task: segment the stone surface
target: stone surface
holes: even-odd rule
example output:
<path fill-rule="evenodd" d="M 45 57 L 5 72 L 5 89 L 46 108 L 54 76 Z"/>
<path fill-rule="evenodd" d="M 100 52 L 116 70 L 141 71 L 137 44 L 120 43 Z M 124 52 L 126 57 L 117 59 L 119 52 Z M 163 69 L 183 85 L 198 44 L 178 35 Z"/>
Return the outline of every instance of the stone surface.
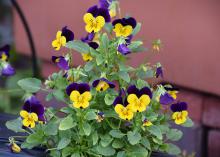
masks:
<path fill-rule="evenodd" d="M 220 113 L 220 98 L 214 97 L 209 97 L 207 96 L 204 101 L 203 119 L 203 124 L 213 128 L 220 128 L 220 117 L 219 119 Z"/>
<path fill-rule="evenodd" d="M 219 157 L 220 155 L 220 131 L 216 131 L 214 130 L 209 132 L 208 141 L 208 151 L 209 157 Z"/>

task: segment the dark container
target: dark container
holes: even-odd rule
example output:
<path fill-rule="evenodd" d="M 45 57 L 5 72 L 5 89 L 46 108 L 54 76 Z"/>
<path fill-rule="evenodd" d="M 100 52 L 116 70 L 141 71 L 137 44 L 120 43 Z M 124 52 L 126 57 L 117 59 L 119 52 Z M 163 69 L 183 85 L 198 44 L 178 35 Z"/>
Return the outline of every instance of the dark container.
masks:
<path fill-rule="evenodd" d="M 152 157 L 175 157 L 175 156 L 164 153 L 158 152 L 153 152 L 151 156 Z"/>

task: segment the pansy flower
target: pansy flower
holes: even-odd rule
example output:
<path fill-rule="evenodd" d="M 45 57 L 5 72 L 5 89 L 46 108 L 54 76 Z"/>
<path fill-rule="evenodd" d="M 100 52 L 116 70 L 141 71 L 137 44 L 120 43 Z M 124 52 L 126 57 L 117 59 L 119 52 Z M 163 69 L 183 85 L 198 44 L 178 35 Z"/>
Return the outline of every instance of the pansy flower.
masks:
<path fill-rule="evenodd" d="M 145 118 L 143 121 L 143 126 L 147 126 L 148 127 L 153 125 L 151 121 L 150 121 Z"/>
<path fill-rule="evenodd" d="M 187 119 L 188 115 L 187 107 L 187 103 L 183 102 L 179 102 L 175 104 L 172 104 L 171 107 L 172 112 L 173 110 L 172 118 L 176 124 L 180 125 L 181 124 L 185 123 Z"/>
<path fill-rule="evenodd" d="M 58 31 L 56 35 L 56 39 L 54 41 L 53 39 L 52 45 L 55 50 L 60 50 L 61 47 L 66 45 L 67 42 L 74 40 L 74 34 L 71 30 L 67 29 L 67 26 L 66 26 L 62 28 L 62 31 Z"/>
<path fill-rule="evenodd" d="M 174 98 L 168 93 L 166 92 L 162 94 L 161 93 L 159 100 L 160 104 L 165 105 L 166 105 L 170 104 L 174 102 Z"/>
<path fill-rule="evenodd" d="M 94 86 L 92 87 L 95 87 L 97 91 L 105 91 L 109 88 L 115 88 L 115 84 L 114 83 L 110 81 L 105 78 L 102 78 L 95 80 L 92 85 Z"/>
<path fill-rule="evenodd" d="M 96 119 L 98 123 L 102 122 L 104 119 L 104 112 L 98 112 Z"/>
<path fill-rule="evenodd" d="M 133 30 L 136 26 L 136 24 L 137 24 L 135 19 L 131 17 L 127 18 L 118 19 L 114 20 L 112 24 L 113 24 L 114 28 L 113 30 L 116 34 L 116 37 L 121 37 L 119 36 L 127 37 L 131 35 L 133 31 Z"/>
<path fill-rule="evenodd" d="M 87 62 L 91 61 L 93 58 L 89 53 L 83 53 L 82 56 L 83 60 Z M 94 49 L 96 49 L 100 46 L 95 42 L 88 42 L 88 45 Z"/>
<path fill-rule="evenodd" d="M 60 56 L 52 56 L 52 62 L 56 64 L 57 64 L 57 65 L 60 69 L 67 70 L 69 69 L 68 61 L 64 58 L 66 57 Z"/>
<path fill-rule="evenodd" d="M 121 53 L 122 55 L 126 55 L 130 53 L 131 53 L 131 51 L 127 46 L 127 44 L 119 44 L 117 51 Z"/>
<path fill-rule="evenodd" d="M 113 103 L 115 111 L 119 116 L 121 119 L 126 120 L 130 120 L 132 119 L 134 115 L 133 111 L 133 107 L 130 103 L 129 105 L 126 98 L 125 97 L 124 101 L 122 96 L 117 96 L 119 97 L 116 97 Z"/>
<path fill-rule="evenodd" d="M 23 106 L 23 108 L 20 113 L 20 115 L 23 119 L 23 121 L 22 122 L 25 127 L 29 127 L 34 128 L 36 124 L 35 123 L 39 121 L 45 121 L 44 112 L 45 111 L 43 105 L 39 102 L 35 96 L 32 96 L 26 100 Z"/>
<path fill-rule="evenodd" d="M 131 105 L 132 107 L 134 112 L 141 112 L 145 111 L 147 107 L 150 103 L 152 97 L 152 93 L 150 89 L 147 87 L 143 87 L 143 88 L 139 90 L 135 85 L 132 85 L 128 87 L 127 91 L 128 95 L 127 100 L 130 106 Z"/>
<path fill-rule="evenodd" d="M 3 76 L 11 76 L 15 74 L 15 69 L 8 63 L 6 62 L 2 64 L 3 65 L 1 70 L 0 68 L 0 74 Z"/>
<path fill-rule="evenodd" d="M 6 45 L 1 48 L 0 49 L 0 60 L 5 61 L 7 61 L 9 57 L 10 46 L 8 45 Z"/>
<path fill-rule="evenodd" d="M 89 101 L 91 100 L 92 96 L 90 92 L 90 86 L 86 83 L 74 83 L 70 84 L 66 89 L 66 92 L 69 97 L 70 95 L 70 99 L 73 103 L 73 107 L 83 109 L 88 107 L 89 105 Z"/>
<path fill-rule="evenodd" d="M 164 87 L 171 97 L 173 97 L 173 99 L 176 99 L 177 98 L 177 94 L 179 90 L 180 89 L 170 86 L 164 86 Z"/>
<path fill-rule="evenodd" d="M 105 8 L 98 8 L 97 4 L 96 6 L 90 7 L 87 12 L 84 16 L 84 22 L 86 23 L 85 30 L 89 33 L 95 32 L 95 33 L 100 31 L 104 26 L 106 22 L 110 22 L 110 19 L 111 21 L 110 15 L 107 9 Z"/>

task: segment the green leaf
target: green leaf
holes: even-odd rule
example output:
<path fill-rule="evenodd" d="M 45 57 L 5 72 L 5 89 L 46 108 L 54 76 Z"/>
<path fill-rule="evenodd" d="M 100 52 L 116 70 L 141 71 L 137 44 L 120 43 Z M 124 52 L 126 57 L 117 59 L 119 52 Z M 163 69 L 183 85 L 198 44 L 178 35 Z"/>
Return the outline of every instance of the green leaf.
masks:
<path fill-rule="evenodd" d="M 61 90 L 55 90 L 53 93 L 53 95 L 57 100 L 62 102 L 66 102 L 65 99 L 65 95 L 63 91 Z"/>
<path fill-rule="evenodd" d="M 166 135 L 168 140 L 175 141 L 177 141 L 181 139 L 183 135 L 183 134 L 180 130 L 174 129 L 170 129 L 168 133 Z"/>
<path fill-rule="evenodd" d="M 85 116 L 86 119 L 89 120 L 95 120 L 97 116 L 98 115 L 94 112 L 96 111 L 88 111 Z"/>
<path fill-rule="evenodd" d="M 112 137 L 117 138 L 121 138 L 125 136 L 126 135 L 119 130 L 111 130 L 109 133 Z"/>
<path fill-rule="evenodd" d="M 105 30 L 109 33 L 112 31 L 113 27 L 111 23 L 105 23 L 105 27 L 104 25 Z"/>
<path fill-rule="evenodd" d="M 113 156 L 115 153 L 115 149 L 114 149 L 110 146 L 106 147 L 102 147 L 100 144 L 98 147 L 97 145 L 97 150 L 99 153 L 100 154 L 104 156 Z"/>
<path fill-rule="evenodd" d="M 83 130 L 86 136 L 89 136 L 91 132 L 91 126 L 87 123 L 83 123 L 83 127 L 82 125 L 83 129 Z"/>
<path fill-rule="evenodd" d="M 109 94 L 106 94 L 104 100 L 107 106 L 108 105 L 112 105 L 114 101 L 115 98 L 116 97 Z"/>
<path fill-rule="evenodd" d="M 149 86 L 149 84 L 145 81 L 141 79 L 138 79 L 137 82 L 137 88 L 141 89 L 142 88 L 147 86 L 148 88 Z"/>
<path fill-rule="evenodd" d="M 136 27 L 134 28 L 136 29 L 134 29 L 132 34 L 135 35 L 140 31 L 141 27 L 141 23 L 137 23 Z"/>
<path fill-rule="evenodd" d="M 29 143 L 37 145 L 36 146 L 42 143 L 43 143 L 44 139 L 44 135 L 42 130 L 37 132 L 36 132 L 28 136 L 26 140 L 28 144 Z"/>
<path fill-rule="evenodd" d="M 64 148 L 69 145 L 70 141 L 71 143 L 71 138 L 62 138 L 59 142 L 57 148 L 59 150 Z"/>
<path fill-rule="evenodd" d="M 74 153 L 70 156 L 73 157 L 81 157 L 79 153 Z"/>
<path fill-rule="evenodd" d="M 106 33 L 104 33 L 101 37 L 101 45 L 100 46 L 105 52 L 106 53 L 108 49 L 109 41 L 108 37 Z"/>
<path fill-rule="evenodd" d="M 156 136 L 158 139 L 162 139 L 162 135 L 161 131 L 159 127 L 155 125 L 151 125 L 153 126 L 148 127 L 148 131 L 152 134 Z"/>
<path fill-rule="evenodd" d="M 117 153 L 117 157 L 126 157 L 125 151 L 121 151 Z"/>
<path fill-rule="evenodd" d="M 49 93 L 46 97 L 46 101 L 48 101 L 52 100 L 53 96 L 53 93 Z"/>
<path fill-rule="evenodd" d="M 180 148 L 177 146 L 171 143 L 166 143 L 168 144 L 167 147 L 168 145 L 167 149 L 167 153 L 171 154 L 172 155 L 179 155 L 181 152 Z"/>
<path fill-rule="evenodd" d="M 115 139 L 112 144 L 112 147 L 116 149 L 122 148 L 124 145 L 123 141 L 118 139 Z"/>
<path fill-rule="evenodd" d="M 130 144 L 133 145 L 138 144 L 141 139 L 141 134 L 137 132 L 133 132 L 129 131 L 127 134 L 127 137 Z"/>
<path fill-rule="evenodd" d="M 112 141 L 114 139 L 110 138 L 112 137 L 107 134 L 103 135 L 105 136 L 101 136 L 101 142 L 100 142 L 103 147 L 105 147 L 109 145 Z"/>
<path fill-rule="evenodd" d="M 193 127 L 194 123 L 193 122 L 190 118 L 187 118 L 187 121 L 183 124 L 182 125 L 182 126 L 187 127 Z"/>
<path fill-rule="evenodd" d="M 45 136 L 46 135 L 56 135 L 58 131 L 58 129 L 59 123 L 56 121 L 49 121 L 49 123 L 47 123 L 44 129 Z"/>
<path fill-rule="evenodd" d="M 66 45 L 67 48 L 76 50 L 77 52 L 84 53 L 89 53 L 90 52 L 90 48 L 89 45 L 83 42 L 78 40 L 73 40 L 75 41 L 69 41 Z"/>
<path fill-rule="evenodd" d="M 133 146 L 129 149 L 131 149 L 129 153 L 128 152 L 127 157 L 144 157 L 148 156 L 148 151 L 143 147 L 139 145 L 134 145 L 136 146 Z"/>
<path fill-rule="evenodd" d="M 73 148 L 71 147 L 64 147 L 66 148 L 62 149 L 62 157 L 67 157 L 71 155 L 73 151 Z"/>
<path fill-rule="evenodd" d="M 120 71 L 118 74 L 120 78 L 127 82 L 128 84 L 130 81 L 130 77 L 128 73 L 124 71 Z"/>
<path fill-rule="evenodd" d="M 38 92 L 40 90 L 41 86 L 41 80 L 34 78 L 26 78 L 18 81 L 18 84 L 21 88 L 27 92 L 34 93 Z"/>
<path fill-rule="evenodd" d="M 131 42 L 131 44 L 127 47 L 133 52 L 139 51 L 138 50 L 138 49 L 142 44 L 143 46 L 143 42 L 141 41 L 135 41 Z"/>
<path fill-rule="evenodd" d="M 96 59 L 97 65 L 100 65 L 104 62 L 105 58 L 104 60 L 103 55 L 100 55 L 100 54 L 96 56 Z"/>
<path fill-rule="evenodd" d="M 11 130 L 17 133 L 20 132 L 25 132 L 24 128 L 23 130 L 22 127 L 23 123 L 22 125 L 22 120 L 19 116 L 17 119 L 11 120 L 6 122 L 6 127 Z"/>
<path fill-rule="evenodd" d="M 149 140 L 148 141 L 147 137 L 145 137 L 141 139 L 141 144 L 146 148 L 150 150 L 151 150 L 151 148 Z"/>
<path fill-rule="evenodd" d="M 98 141 L 99 138 L 96 130 L 92 135 L 93 146 L 94 145 L 96 145 Z"/>
<path fill-rule="evenodd" d="M 63 118 L 60 123 L 59 128 L 59 130 L 67 130 L 71 128 L 76 126 L 76 124 L 77 123 L 73 122 L 73 118 L 70 116 L 66 116 L 68 117 Z"/>
<path fill-rule="evenodd" d="M 91 62 L 87 62 L 84 67 L 85 71 L 88 72 L 92 70 L 94 66 L 94 62 L 90 61 Z"/>

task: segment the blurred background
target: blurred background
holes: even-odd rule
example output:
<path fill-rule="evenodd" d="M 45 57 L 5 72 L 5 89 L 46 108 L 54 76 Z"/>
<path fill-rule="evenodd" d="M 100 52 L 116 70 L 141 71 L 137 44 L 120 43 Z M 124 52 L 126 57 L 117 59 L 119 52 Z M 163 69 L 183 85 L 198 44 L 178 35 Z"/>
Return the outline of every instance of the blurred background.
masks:
<path fill-rule="evenodd" d="M 180 88 L 179 99 L 188 102 L 190 115 L 195 123 L 194 128 L 183 130 L 185 134 L 183 138 L 179 143 L 180 147 L 189 153 L 196 152 L 196 157 L 220 157 L 220 118 L 217 117 L 220 115 L 220 65 L 219 61 L 220 57 L 220 0 L 186 0 L 182 1 L 170 0 L 120 0 L 121 12 L 123 16 L 128 15 L 135 17 L 142 25 L 141 31 L 136 38 L 144 40 L 144 46 L 151 49 L 152 41 L 156 39 L 161 39 L 162 43 L 162 49 L 160 53 L 153 53 L 148 52 L 132 55 L 129 64 L 136 66 L 148 59 L 153 64 L 160 61 L 164 69 L 164 81 L 169 82 Z M 33 42 L 36 48 L 37 60 L 39 71 L 34 71 L 40 73 L 41 77 L 46 77 L 54 71 L 58 70 L 50 61 L 52 55 L 57 55 L 61 52 L 54 52 L 51 46 L 51 42 L 55 37 L 56 32 L 64 26 L 68 26 L 75 34 L 75 38 L 79 39 L 85 36 L 83 17 L 86 10 L 92 5 L 97 4 L 98 0 L 41 0 L 35 1 L 17 0 L 25 19 L 27 20 L 28 26 L 33 37 Z M 16 69 L 17 74 L 9 78 L 0 78 L 0 112 L 16 113 L 22 104 L 20 98 L 23 93 L 9 91 L 17 88 L 16 81 L 22 78 L 33 75 L 33 64 L 32 55 L 33 51 L 20 15 L 9 0 L 0 0 L 0 47 L 6 44 L 12 45 L 11 56 L 10 61 Z M 74 53 L 74 65 L 84 64 L 81 57 L 78 53 Z M 6 88 L 8 92 L 3 92 Z"/>

